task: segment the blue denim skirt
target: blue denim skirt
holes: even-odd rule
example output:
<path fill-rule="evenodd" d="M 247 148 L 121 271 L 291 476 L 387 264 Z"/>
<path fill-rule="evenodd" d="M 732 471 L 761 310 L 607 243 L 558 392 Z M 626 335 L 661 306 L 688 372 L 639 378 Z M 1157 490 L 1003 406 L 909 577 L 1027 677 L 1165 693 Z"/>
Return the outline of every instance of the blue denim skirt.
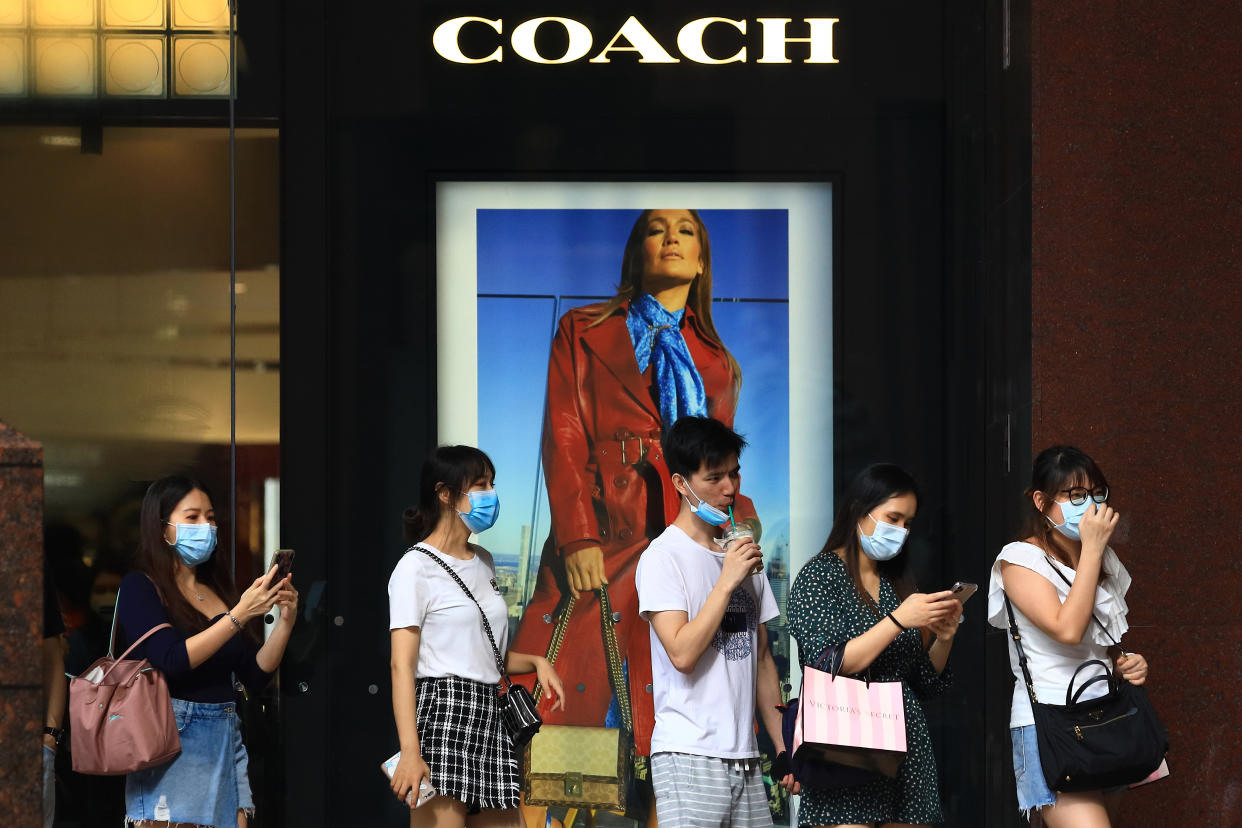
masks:
<path fill-rule="evenodd" d="M 225 828 L 236 828 L 238 809 L 253 815 L 254 807 L 248 779 L 248 756 L 241 739 L 240 722 L 233 703 L 198 703 L 173 698 L 172 703 L 181 742 L 181 754 L 169 763 L 129 774 L 126 779 L 126 823 L 148 820 Z"/>

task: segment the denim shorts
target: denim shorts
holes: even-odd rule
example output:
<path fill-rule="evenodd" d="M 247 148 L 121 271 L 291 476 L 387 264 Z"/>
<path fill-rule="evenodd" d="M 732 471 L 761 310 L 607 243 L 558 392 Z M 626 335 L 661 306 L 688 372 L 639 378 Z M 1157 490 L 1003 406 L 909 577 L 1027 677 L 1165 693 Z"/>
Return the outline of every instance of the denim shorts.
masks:
<path fill-rule="evenodd" d="M 1028 725 L 1010 729 L 1013 755 L 1013 763 L 1017 793 L 1018 806 L 1023 815 L 1029 818 L 1031 811 L 1056 803 L 1056 793 L 1049 788 L 1044 777 L 1040 760 L 1035 725 Z"/>
<path fill-rule="evenodd" d="M 233 703 L 209 703 L 191 702 L 173 698 L 172 703 L 181 742 L 181 754 L 168 763 L 129 774 L 126 778 L 126 823 L 147 820 L 229 828 L 236 828 L 238 809 L 253 815 L 254 806 L 248 779 L 248 757 L 241 738 L 240 723 Z"/>

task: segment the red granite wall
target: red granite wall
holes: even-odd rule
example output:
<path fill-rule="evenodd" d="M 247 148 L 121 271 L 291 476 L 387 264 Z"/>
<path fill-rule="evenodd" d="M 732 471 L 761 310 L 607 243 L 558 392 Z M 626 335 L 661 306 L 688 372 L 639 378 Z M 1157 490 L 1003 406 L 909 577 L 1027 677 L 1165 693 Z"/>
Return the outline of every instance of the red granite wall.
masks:
<path fill-rule="evenodd" d="M 41 662 L 42 611 L 42 447 L 0 422 L 0 584 L 4 584 L 5 600 L 0 601 L 0 781 L 0 811 L 5 825 L 33 828 L 42 824 L 42 730 L 44 715 Z"/>
<path fill-rule="evenodd" d="M 1128 644 L 1151 661 L 1151 693 L 1171 732 L 1170 779 L 1133 792 L 1126 804 L 1130 825 L 1241 825 L 1242 707 L 1237 700 L 1237 677 L 1242 671 L 1242 637 L 1238 633 L 1241 502 L 1238 445 L 1242 392 L 1237 365 L 1242 314 L 1242 119 L 1242 27 L 1236 0 L 1206 0 L 1192 4 L 1163 0 L 1095 3 L 1035 2 L 1032 11 L 1033 202 L 1032 207 L 1033 449 L 1064 440 L 1079 445 L 1098 460 L 1112 483 L 1123 520 L 1115 545 L 1134 577 Z"/>

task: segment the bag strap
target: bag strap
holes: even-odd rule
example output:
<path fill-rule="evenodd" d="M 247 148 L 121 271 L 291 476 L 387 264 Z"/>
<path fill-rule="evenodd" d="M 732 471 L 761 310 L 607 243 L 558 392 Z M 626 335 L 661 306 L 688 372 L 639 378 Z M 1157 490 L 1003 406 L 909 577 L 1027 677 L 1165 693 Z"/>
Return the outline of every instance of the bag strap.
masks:
<path fill-rule="evenodd" d="M 599 594 L 601 632 L 610 684 L 617 698 L 623 727 L 627 732 L 633 732 L 632 701 L 616 634 L 612 608 L 606 584 L 595 591 Z M 559 615 L 547 648 L 546 657 L 550 664 L 554 665 L 563 645 L 570 619 L 577 602 L 577 597 L 570 593 Z M 533 696 L 537 703 L 540 698 L 544 687 L 536 681 Z"/>
<path fill-rule="evenodd" d="M 432 560 L 441 566 L 454 580 L 476 606 L 479 610 L 487 637 L 491 645 L 502 682 L 506 685 L 511 685 L 512 683 L 505 669 L 503 659 L 499 650 L 488 619 L 480 604 L 468 587 L 451 567 L 433 553 L 430 549 L 417 544 L 411 549 L 417 549 L 423 552 Z"/>
<path fill-rule="evenodd" d="M 166 628 L 172 629 L 171 623 L 162 623 L 151 628 L 130 645 L 119 658 L 113 659 L 112 663 L 104 673 L 100 677 L 99 683 L 101 683 L 119 664 L 123 662 L 130 653 L 154 633 Z M 111 660 L 111 647 L 108 655 Z"/>
<path fill-rule="evenodd" d="M 1002 591 L 1009 623 L 1009 631 L 1015 645 L 1020 665 L 1032 704 L 1039 704 L 1033 685 L 1033 681 L 1027 665 L 1027 658 L 1024 651 L 1012 606 L 1006 592 Z"/>
<path fill-rule="evenodd" d="M 1077 703 L 1080 696 L 1089 686 L 1100 681 L 1106 681 L 1111 692 L 1116 688 L 1113 674 L 1106 663 L 1097 659 L 1093 659 L 1081 663 L 1072 676 L 1066 691 L 1066 707 Z M 1098 665 L 1103 671 L 1103 675 L 1096 675 L 1083 682 L 1074 692 L 1074 684 L 1082 670 L 1093 665 Z"/>
<path fill-rule="evenodd" d="M 1066 585 L 1072 588 L 1072 582 L 1067 578 L 1053 559 L 1045 553 L 1045 557 L 1051 567 Z M 1100 621 L 1096 615 L 1092 611 L 1092 618 L 1112 643 L 1113 646 L 1120 648 L 1120 644 L 1113 637 L 1104 624 Z"/>
<path fill-rule="evenodd" d="M 843 663 L 844 647 L 836 644 L 828 644 L 817 660 L 810 665 L 822 672 L 828 672 L 834 679 L 838 676 Z"/>
<path fill-rule="evenodd" d="M 632 706 L 628 682 L 616 635 L 615 626 L 619 619 L 615 619 L 606 585 L 601 585 L 599 591 L 601 633 L 603 641 L 610 682 L 618 703 L 623 729 L 631 733 L 633 732 Z"/>

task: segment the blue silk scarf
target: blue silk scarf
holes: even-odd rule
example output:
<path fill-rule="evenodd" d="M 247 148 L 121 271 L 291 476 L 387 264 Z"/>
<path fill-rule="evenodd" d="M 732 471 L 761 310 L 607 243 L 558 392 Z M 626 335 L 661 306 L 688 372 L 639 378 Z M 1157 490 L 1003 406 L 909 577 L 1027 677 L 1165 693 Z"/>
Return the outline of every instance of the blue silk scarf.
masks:
<path fill-rule="evenodd" d="M 639 371 L 645 372 L 649 364 L 653 366 L 653 374 L 659 397 L 658 402 L 663 428 L 666 432 L 681 415 L 707 416 L 707 400 L 702 378 L 692 359 L 680 327 L 685 311 L 670 312 L 649 294 L 643 294 L 630 302 L 626 323 L 634 349 Z"/>

